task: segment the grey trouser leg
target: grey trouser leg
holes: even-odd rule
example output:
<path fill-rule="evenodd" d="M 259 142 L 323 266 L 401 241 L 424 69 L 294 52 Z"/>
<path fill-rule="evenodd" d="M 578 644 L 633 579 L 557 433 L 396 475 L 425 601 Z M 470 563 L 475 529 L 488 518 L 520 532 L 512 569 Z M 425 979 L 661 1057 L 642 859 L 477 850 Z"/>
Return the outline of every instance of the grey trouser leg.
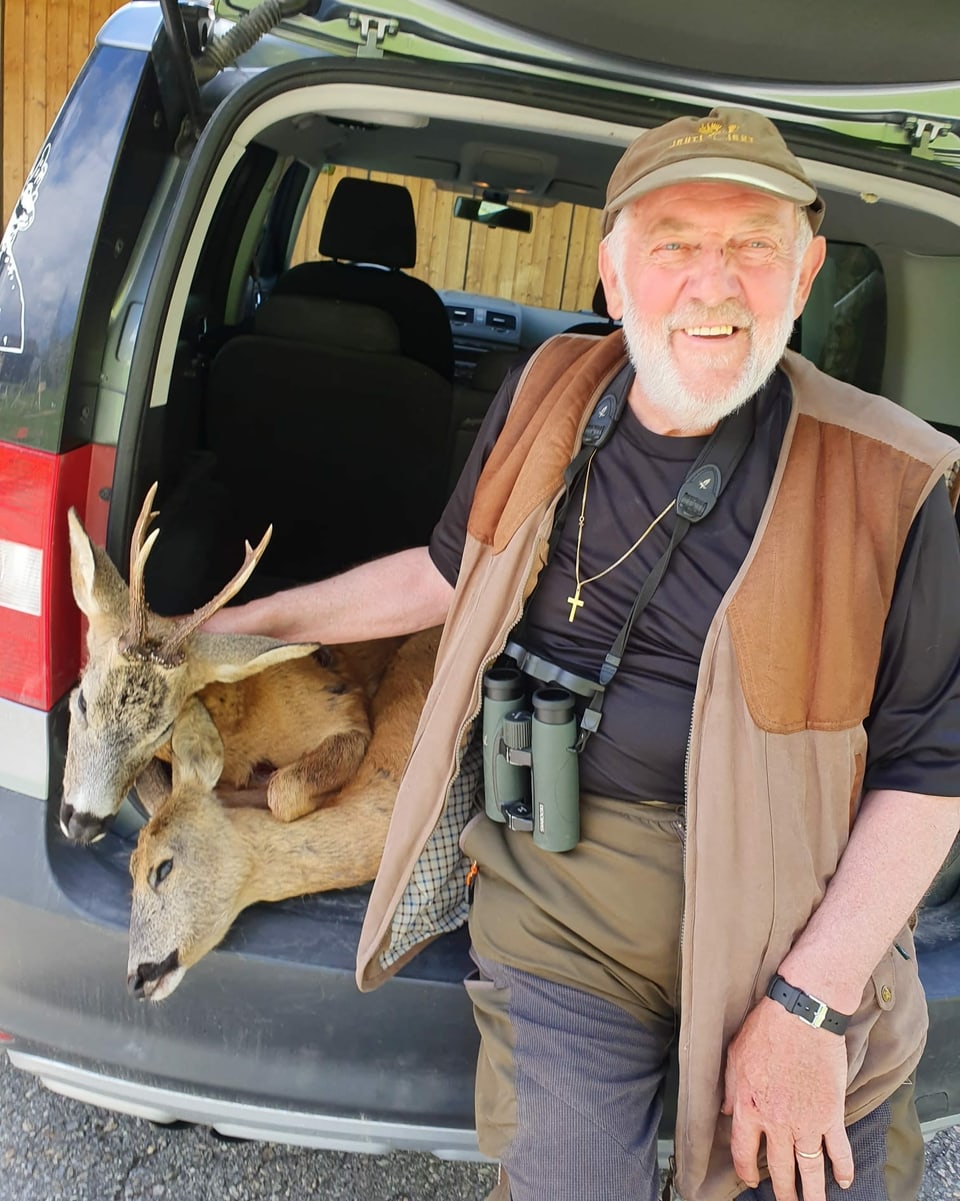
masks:
<path fill-rule="evenodd" d="M 477 956 L 479 980 L 467 982 L 485 1040 L 478 1071 L 478 1103 L 494 1107 L 504 1105 L 502 1071 L 506 1068 L 509 1101 L 500 1117 L 503 1134 L 514 1133 L 498 1150 L 509 1181 L 509 1201 L 655 1201 L 658 1196 L 657 1134 L 661 1112 L 660 1093 L 666 1069 L 669 1040 L 654 1034 L 623 1009 L 590 993 L 546 980 Z M 503 1015 L 508 1019 L 511 1039 L 509 1064 L 502 1056 Z M 500 1064 L 488 1062 L 489 1055 L 502 1058 Z M 506 1198 L 502 1185 L 493 1197 Z"/>
<path fill-rule="evenodd" d="M 658 1183 L 656 1142 L 667 1053 L 674 1036 L 682 886 L 681 818 L 675 809 L 584 797 L 581 807 L 582 840 L 574 850 L 560 855 L 539 850 L 527 834 L 511 832 L 484 818 L 466 833 L 462 847 L 480 866 L 470 924 L 479 977 L 466 982 L 482 1037 L 477 1076 L 477 1122 L 481 1150 L 504 1164 L 511 1201 L 655 1201 Z M 503 1184 L 490 1200 L 507 1201 Z"/>

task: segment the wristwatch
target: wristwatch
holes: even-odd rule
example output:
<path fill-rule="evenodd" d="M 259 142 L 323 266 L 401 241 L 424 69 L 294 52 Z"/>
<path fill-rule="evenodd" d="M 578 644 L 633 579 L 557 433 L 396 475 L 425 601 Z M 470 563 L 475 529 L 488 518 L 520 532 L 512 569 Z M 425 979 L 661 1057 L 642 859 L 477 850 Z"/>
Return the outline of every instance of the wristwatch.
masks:
<path fill-rule="evenodd" d="M 841 1036 L 846 1030 L 852 1015 L 843 1014 L 830 1008 L 822 1001 L 789 984 L 779 975 L 774 975 L 767 989 L 766 996 L 782 1005 L 789 1012 L 815 1028 L 821 1028 Z"/>

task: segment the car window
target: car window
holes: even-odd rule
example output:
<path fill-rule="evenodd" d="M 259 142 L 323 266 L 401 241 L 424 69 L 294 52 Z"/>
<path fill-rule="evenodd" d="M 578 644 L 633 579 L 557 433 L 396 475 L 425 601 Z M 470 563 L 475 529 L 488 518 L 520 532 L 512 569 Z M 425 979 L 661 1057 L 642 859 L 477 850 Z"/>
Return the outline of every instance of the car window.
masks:
<path fill-rule="evenodd" d="M 886 336 L 886 289 L 881 263 L 872 249 L 860 244 L 829 242 L 825 264 L 815 282 L 807 305 L 798 324 L 799 338 L 794 343 L 803 354 L 828 374 L 871 392 L 880 392 Z"/>
<path fill-rule="evenodd" d="M 475 293 L 555 309 L 589 312 L 597 277 L 597 247 L 600 236 L 600 212 L 587 206 L 559 203 L 549 206 L 529 206 L 534 219 L 530 233 L 488 227 L 454 217 L 453 207 L 457 192 L 437 187 L 433 181 L 338 166 L 320 173 L 315 183 L 300 226 L 291 265 L 319 257 L 317 250 L 326 205 L 338 181 L 346 175 L 402 184 L 410 191 L 417 217 L 418 262 L 409 272 L 437 289 Z"/>

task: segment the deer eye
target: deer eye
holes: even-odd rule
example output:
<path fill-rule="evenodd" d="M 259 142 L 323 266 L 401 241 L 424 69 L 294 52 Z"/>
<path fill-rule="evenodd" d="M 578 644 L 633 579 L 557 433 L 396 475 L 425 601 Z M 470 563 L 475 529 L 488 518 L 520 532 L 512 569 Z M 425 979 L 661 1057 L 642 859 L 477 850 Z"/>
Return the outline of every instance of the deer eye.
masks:
<path fill-rule="evenodd" d="M 169 858 L 164 860 L 151 871 L 150 886 L 155 889 L 166 879 L 173 867 L 173 860 Z"/>
<path fill-rule="evenodd" d="M 87 704 L 82 689 L 79 689 L 77 696 L 77 706 L 80 713 L 85 718 L 87 714 Z"/>

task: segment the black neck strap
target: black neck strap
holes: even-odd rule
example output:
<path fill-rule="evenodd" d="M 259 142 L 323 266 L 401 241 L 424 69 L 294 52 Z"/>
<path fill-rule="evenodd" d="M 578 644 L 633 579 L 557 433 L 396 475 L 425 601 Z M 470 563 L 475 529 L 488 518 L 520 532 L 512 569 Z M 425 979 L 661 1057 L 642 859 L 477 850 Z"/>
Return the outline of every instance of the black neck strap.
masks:
<path fill-rule="evenodd" d="M 650 571 L 614 643 L 605 657 L 593 695 L 582 715 L 577 750 L 581 752 L 590 735 L 599 727 L 606 688 L 619 669 L 631 630 L 660 585 L 674 552 L 692 525 L 706 518 L 713 509 L 751 441 L 755 433 L 756 405 L 748 402 L 719 423 L 684 480 L 677 494 L 676 507 L 677 518 L 666 550 Z"/>
<path fill-rule="evenodd" d="M 583 433 L 580 448 L 565 470 L 563 478 L 564 492 L 558 503 L 548 547 L 547 558 L 552 557 L 561 533 L 574 488 L 579 479 L 585 472 L 589 460 L 611 437 L 618 424 L 626 406 L 633 374 L 632 366 L 627 364 L 619 371 L 594 407 Z"/>

